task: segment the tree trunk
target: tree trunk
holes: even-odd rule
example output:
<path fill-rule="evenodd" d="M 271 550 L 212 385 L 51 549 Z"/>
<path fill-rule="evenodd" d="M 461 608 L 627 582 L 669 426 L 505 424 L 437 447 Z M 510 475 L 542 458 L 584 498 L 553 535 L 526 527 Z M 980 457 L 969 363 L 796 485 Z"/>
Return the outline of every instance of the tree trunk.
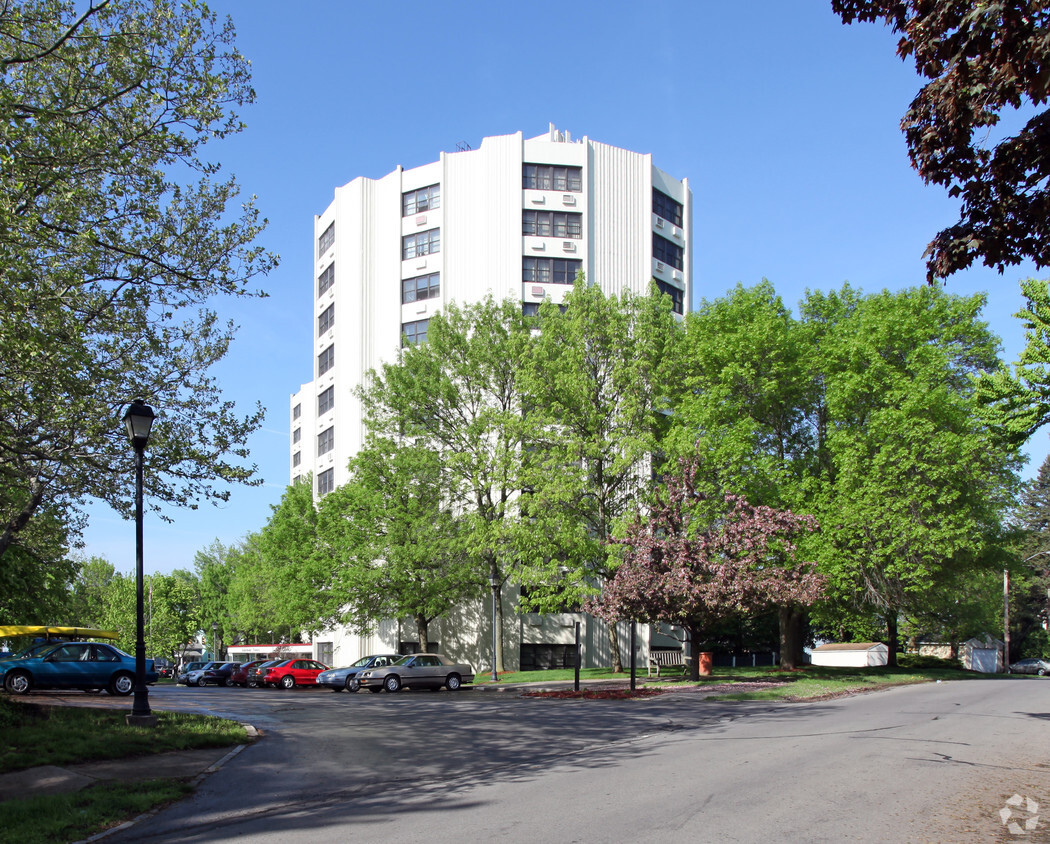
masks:
<path fill-rule="evenodd" d="M 804 665 L 804 653 L 803 649 L 807 627 L 807 614 L 803 607 L 796 605 L 778 607 L 780 638 L 780 664 L 783 669 L 794 670 Z"/>
<path fill-rule="evenodd" d="M 612 662 L 612 671 L 615 673 L 622 673 L 623 669 L 622 658 L 620 649 L 618 636 L 617 623 L 610 623 L 608 628 L 609 632 L 610 651 Z"/>
<path fill-rule="evenodd" d="M 417 639 L 420 653 L 427 653 L 429 648 L 428 629 L 428 620 L 423 615 L 416 615 L 415 619 L 417 630 Z"/>
<path fill-rule="evenodd" d="M 687 636 L 686 640 L 683 644 L 683 648 L 687 651 L 685 657 L 688 668 L 688 674 L 691 681 L 700 681 L 699 664 L 699 656 L 697 652 L 697 644 L 700 640 L 700 629 L 691 626 L 686 628 Z"/>
<path fill-rule="evenodd" d="M 887 642 L 888 647 L 887 664 L 888 667 L 897 667 L 897 654 L 899 641 L 898 628 L 898 617 L 895 609 L 889 609 L 886 614 Z"/>

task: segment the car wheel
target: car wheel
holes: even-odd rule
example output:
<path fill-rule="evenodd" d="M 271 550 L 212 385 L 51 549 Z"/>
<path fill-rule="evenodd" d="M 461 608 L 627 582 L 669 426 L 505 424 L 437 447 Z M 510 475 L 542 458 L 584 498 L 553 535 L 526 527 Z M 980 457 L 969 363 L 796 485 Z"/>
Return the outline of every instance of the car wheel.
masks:
<path fill-rule="evenodd" d="M 233 687 L 237 685 L 231 678 L 226 678 L 224 685 L 227 687 Z"/>
<path fill-rule="evenodd" d="M 296 683 L 295 677 L 289 674 L 283 677 L 280 682 L 281 687 L 285 689 L 291 689 L 295 687 Z"/>
<path fill-rule="evenodd" d="M 32 679 L 28 673 L 21 671 L 14 671 L 8 673 L 4 681 L 4 687 L 9 693 L 23 695 L 28 694 L 32 688 Z"/>
<path fill-rule="evenodd" d="M 446 679 L 445 685 L 449 691 L 458 691 L 461 686 L 461 680 L 460 675 L 454 673 L 449 675 Z"/>
<path fill-rule="evenodd" d="M 356 693 L 361 688 L 360 681 L 356 675 L 354 675 L 347 678 L 345 686 L 347 692 Z"/>
<path fill-rule="evenodd" d="M 382 691 L 381 687 L 370 686 L 372 687 L 368 687 L 369 691 L 373 693 L 378 693 Z"/>
<path fill-rule="evenodd" d="M 1046 669 L 1040 668 L 1037 672 L 1039 676 L 1045 676 L 1047 672 Z"/>
<path fill-rule="evenodd" d="M 120 672 L 113 677 L 109 685 L 108 690 L 111 695 L 120 696 L 126 696 L 132 693 L 134 682 L 134 678 L 130 673 L 124 672 Z"/>
<path fill-rule="evenodd" d="M 384 680 L 383 685 L 387 692 L 394 693 L 398 692 L 401 688 L 402 684 L 400 678 L 396 675 L 389 675 Z"/>

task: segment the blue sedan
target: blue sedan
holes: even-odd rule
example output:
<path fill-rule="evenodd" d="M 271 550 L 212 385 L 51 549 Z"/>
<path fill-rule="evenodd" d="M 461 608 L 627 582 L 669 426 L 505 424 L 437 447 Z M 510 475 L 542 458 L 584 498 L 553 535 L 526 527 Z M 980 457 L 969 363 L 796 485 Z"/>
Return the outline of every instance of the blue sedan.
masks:
<path fill-rule="evenodd" d="M 135 677 L 135 658 L 111 645 L 93 642 L 69 642 L 56 644 L 27 657 L 0 661 L 0 681 L 7 693 L 23 695 L 35 689 L 79 689 L 92 692 L 103 688 L 113 695 L 127 696 L 133 691 Z M 146 683 L 154 683 L 158 678 L 153 659 L 146 659 Z"/>

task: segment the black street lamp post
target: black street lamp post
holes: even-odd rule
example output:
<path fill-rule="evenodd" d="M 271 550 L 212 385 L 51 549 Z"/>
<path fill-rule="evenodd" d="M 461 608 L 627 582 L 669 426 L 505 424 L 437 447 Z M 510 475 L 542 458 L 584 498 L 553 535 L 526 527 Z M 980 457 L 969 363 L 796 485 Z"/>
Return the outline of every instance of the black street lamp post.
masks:
<path fill-rule="evenodd" d="M 153 410 L 141 400 L 135 400 L 125 413 L 123 420 L 135 451 L 136 481 L 135 504 L 136 538 L 136 635 L 135 657 L 136 667 L 133 704 L 131 714 L 127 716 L 127 724 L 137 726 L 156 726 L 157 718 L 151 711 L 148 698 L 148 690 L 145 680 L 145 669 L 146 661 L 144 635 L 143 552 L 143 455 L 155 416 Z"/>
<path fill-rule="evenodd" d="M 490 584 L 492 592 L 492 682 L 498 682 L 497 663 L 497 603 L 499 598 L 500 582 L 499 578 L 494 575 L 490 575 Z"/>

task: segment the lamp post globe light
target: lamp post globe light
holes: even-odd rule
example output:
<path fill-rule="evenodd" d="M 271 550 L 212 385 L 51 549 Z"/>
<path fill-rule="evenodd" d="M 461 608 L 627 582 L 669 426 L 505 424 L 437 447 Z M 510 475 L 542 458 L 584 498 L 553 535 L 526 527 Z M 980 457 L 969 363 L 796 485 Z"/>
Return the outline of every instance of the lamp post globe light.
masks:
<path fill-rule="evenodd" d="M 143 577 L 143 455 L 155 416 L 153 409 L 137 398 L 128 408 L 123 418 L 135 455 L 136 480 L 135 501 L 136 545 L 136 635 L 135 658 L 136 669 L 132 712 L 127 717 L 127 724 L 138 726 L 156 726 L 157 718 L 151 711 L 148 699 L 148 690 L 145 680 L 145 663 Z"/>

